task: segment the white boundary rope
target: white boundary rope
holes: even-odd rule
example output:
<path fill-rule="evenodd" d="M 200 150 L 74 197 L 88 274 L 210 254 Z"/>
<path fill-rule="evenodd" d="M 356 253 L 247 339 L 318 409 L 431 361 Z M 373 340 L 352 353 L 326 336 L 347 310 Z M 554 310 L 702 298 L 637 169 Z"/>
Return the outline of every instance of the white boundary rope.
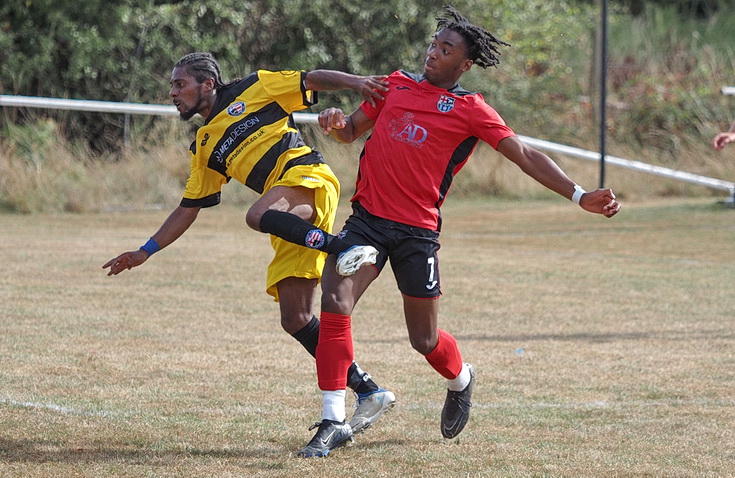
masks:
<path fill-rule="evenodd" d="M 24 107 L 83 111 L 128 114 L 138 114 L 168 116 L 174 116 L 179 114 L 174 105 L 145 104 L 125 103 L 106 101 L 81 100 L 24 96 L 0 95 L 0 106 L 7 107 Z M 306 113 L 293 113 L 294 121 L 301 123 L 318 123 L 317 115 Z"/>
<path fill-rule="evenodd" d="M 173 105 L 142 104 L 38 97 L 4 95 L 0 95 L 0 106 L 9 107 L 24 107 L 132 114 L 139 114 L 173 116 L 179 113 Z M 732 200 L 735 200 L 735 183 L 728 181 L 712 178 L 632 160 L 606 155 L 604 159 L 606 163 L 642 172 L 705 186 L 714 189 L 726 191 L 730 194 Z M 544 150 L 582 159 L 600 162 L 600 153 L 524 136 L 519 136 L 521 140 L 534 147 Z M 298 123 L 311 124 L 318 124 L 318 115 L 311 113 L 293 113 L 294 120 Z M 722 87 L 722 93 L 735 95 L 735 87 Z"/>
<path fill-rule="evenodd" d="M 672 169 L 632 160 L 606 155 L 605 158 L 605 163 L 660 176 L 667 177 L 687 182 L 694 183 L 710 187 L 710 188 L 728 191 L 731 195 L 735 195 L 735 183 L 718 179 L 707 177 Z M 600 153 L 594 152 L 537 139 L 522 136 L 518 136 L 526 143 L 537 148 L 583 159 L 600 162 Z"/>

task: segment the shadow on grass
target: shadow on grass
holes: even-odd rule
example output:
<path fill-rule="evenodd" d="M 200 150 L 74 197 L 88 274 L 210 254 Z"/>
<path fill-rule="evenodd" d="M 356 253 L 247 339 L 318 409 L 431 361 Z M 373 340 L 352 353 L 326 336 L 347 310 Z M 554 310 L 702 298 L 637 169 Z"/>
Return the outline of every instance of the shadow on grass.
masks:
<path fill-rule="evenodd" d="M 207 459 L 218 460 L 227 459 L 253 461 L 267 459 L 274 460 L 295 458 L 296 449 L 290 451 L 282 447 L 274 446 L 269 449 L 264 447 L 264 443 L 258 443 L 251 447 L 240 447 L 224 449 L 208 449 L 196 448 L 155 450 L 138 448 L 134 445 L 122 443 L 105 446 L 71 446 L 41 439 L 36 440 L 0 438 L 0 463 L 29 463 L 33 464 L 54 463 L 82 464 L 89 463 L 111 463 L 156 465 L 179 464 L 182 459 Z M 356 442 L 350 445 L 349 448 L 369 449 L 395 446 L 400 447 L 406 444 L 405 440 L 391 439 L 357 442 L 360 438 L 356 437 Z"/>
<path fill-rule="evenodd" d="M 155 450 L 138 448 L 130 444 L 111 444 L 107 446 L 72 446 L 41 439 L 36 440 L 0 438 L 0 463 L 95 463 L 112 462 L 134 464 L 158 464 L 177 463 L 184 459 L 190 458 L 231 459 L 262 459 L 268 456 L 276 457 L 284 455 L 283 449 L 278 447 L 269 450 L 264 448 L 262 442 L 251 448 L 240 447 L 225 449 L 208 449 L 196 448 Z"/>

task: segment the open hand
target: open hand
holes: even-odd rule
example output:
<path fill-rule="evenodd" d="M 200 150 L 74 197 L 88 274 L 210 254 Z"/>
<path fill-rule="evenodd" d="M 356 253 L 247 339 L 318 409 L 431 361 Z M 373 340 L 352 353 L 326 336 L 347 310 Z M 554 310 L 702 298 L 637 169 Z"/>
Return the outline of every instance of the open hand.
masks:
<path fill-rule="evenodd" d="M 126 252 L 109 261 L 102 266 L 103 269 L 111 268 L 107 275 L 109 276 L 116 275 L 125 270 L 127 270 L 140 265 L 148 259 L 148 253 L 142 250 L 135 251 Z"/>
<path fill-rule="evenodd" d="M 375 75 L 373 76 L 367 76 L 361 77 L 355 90 L 359 92 L 365 101 L 369 103 L 373 106 L 376 106 L 375 100 L 385 100 L 381 92 L 387 92 L 389 83 L 384 80 L 388 77 L 384 75 Z"/>

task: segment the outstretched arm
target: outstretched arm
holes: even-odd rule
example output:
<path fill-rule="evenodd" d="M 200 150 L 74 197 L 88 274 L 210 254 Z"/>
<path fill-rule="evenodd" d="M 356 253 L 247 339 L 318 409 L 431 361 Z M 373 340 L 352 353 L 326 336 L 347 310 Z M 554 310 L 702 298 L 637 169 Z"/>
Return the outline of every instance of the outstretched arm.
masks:
<path fill-rule="evenodd" d="M 522 171 L 544 186 L 571 200 L 574 196 L 576 184 L 562 171 L 554 161 L 545 154 L 524 143 L 517 136 L 511 136 L 500 141 L 497 150 L 520 167 Z M 617 202 L 611 189 L 597 189 L 599 190 L 584 193 L 579 199 L 579 203 L 582 208 L 590 212 L 601 214 L 607 217 L 613 217 L 620 209 L 621 205 Z"/>
<path fill-rule="evenodd" d="M 201 208 L 197 207 L 193 208 L 187 208 L 179 206 L 171 213 L 160 228 L 151 238 L 161 250 L 172 243 L 182 235 L 194 222 Z M 101 267 L 104 269 L 111 268 L 107 275 L 116 275 L 123 271 L 143 264 L 150 256 L 149 252 L 141 248 L 141 249 L 126 252 L 110 260 Z"/>
<path fill-rule="evenodd" d="M 381 93 L 388 91 L 388 83 L 385 79 L 386 75 L 364 76 L 360 76 L 333 70 L 314 70 L 307 73 L 305 79 L 305 86 L 307 90 L 318 91 L 324 90 L 329 91 L 345 89 L 352 89 L 360 93 L 364 100 L 375 106 L 375 101 L 384 99 Z"/>

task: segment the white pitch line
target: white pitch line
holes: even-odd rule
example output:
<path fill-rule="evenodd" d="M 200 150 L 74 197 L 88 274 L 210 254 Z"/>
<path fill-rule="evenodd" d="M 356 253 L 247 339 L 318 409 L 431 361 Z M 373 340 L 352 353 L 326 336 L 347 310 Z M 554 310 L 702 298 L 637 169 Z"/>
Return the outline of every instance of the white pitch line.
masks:
<path fill-rule="evenodd" d="M 15 407 L 50 410 L 64 414 L 85 416 L 102 417 L 112 417 L 116 415 L 115 413 L 107 411 L 90 411 L 80 410 L 55 404 L 49 403 L 19 401 L 5 398 L 0 398 L 0 404 L 3 404 Z"/>

